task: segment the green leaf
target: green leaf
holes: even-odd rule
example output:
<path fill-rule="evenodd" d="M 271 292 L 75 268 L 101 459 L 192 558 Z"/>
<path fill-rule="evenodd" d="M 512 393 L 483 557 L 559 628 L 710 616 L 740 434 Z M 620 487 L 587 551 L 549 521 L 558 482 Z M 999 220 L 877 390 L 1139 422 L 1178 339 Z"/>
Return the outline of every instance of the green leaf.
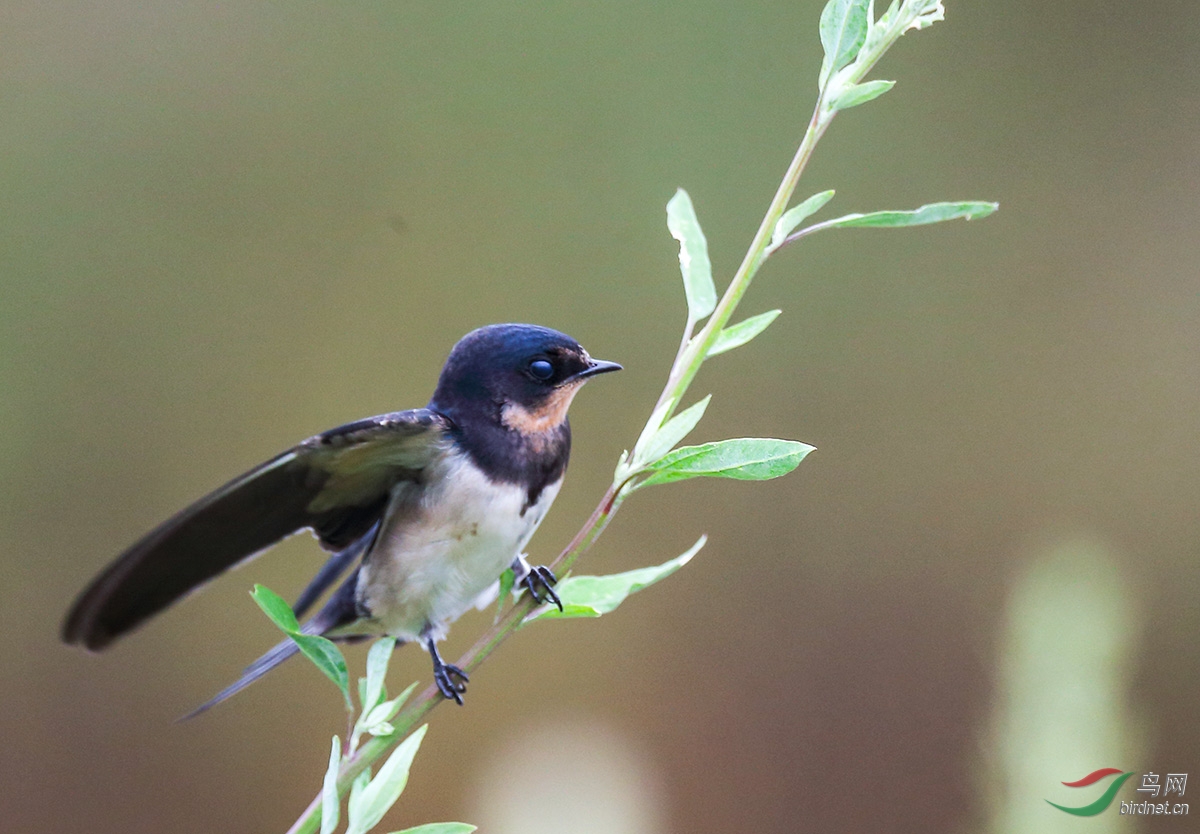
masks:
<path fill-rule="evenodd" d="M 300 631 L 300 625 L 290 605 L 272 590 L 260 584 L 256 584 L 251 594 L 252 598 L 277 627 L 289 635 Z"/>
<path fill-rule="evenodd" d="M 708 353 L 709 357 L 715 356 L 746 344 L 762 332 L 780 315 L 781 311 L 777 309 L 748 318 L 737 324 L 724 328 L 718 335 L 712 347 Z"/>
<path fill-rule="evenodd" d="M 885 28 L 890 25 L 895 18 L 899 13 L 901 0 L 891 0 L 888 9 L 879 16 L 873 26 L 874 29 L 876 27 Z"/>
<path fill-rule="evenodd" d="M 895 86 L 896 81 L 882 80 L 874 80 L 863 83 L 850 85 L 843 88 L 831 106 L 832 110 L 845 110 L 870 101 L 882 95 Z"/>
<path fill-rule="evenodd" d="M 422 825 L 396 832 L 390 834 L 469 834 L 478 828 L 473 825 L 456 822 L 448 822 L 444 823 L 433 823 Z"/>
<path fill-rule="evenodd" d="M 870 22 L 868 18 L 869 0 L 829 0 L 822 12 L 819 26 L 820 38 L 825 54 L 818 84 L 823 89 L 831 74 L 852 63 L 865 42 Z"/>
<path fill-rule="evenodd" d="M 348 707 L 352 707 L 346 663 L 342 654 L 335 644 L 321 636 L 303 633 L 292 609 L 284 600 L 267 587 L 256 584 L 252 593 L 252 598 L 274 623 L 295 642 L 302 653 L 324 674 L 339 687 Z"/>
<path fill-rule="evenodd" d="M 361 805 L 363 793 L 370 782 L 372 773 L 370 767 L 357 775 L 350 788 L 347 804 L 347 815 L 351 817 L 355 808 Z"/>
<path fill-rule="evenodd" d="M 722 477 L 743 480 L 764 480 L 779 477 L 793 470 L 814 447 L 800 442 L 767 438 L 740 438 L 678 449 L 664 457 L 651 467 L 656 472 L 636 486 L 640 487 L 697 477 Z"/>
<path fill-rule="evenodd" d="M 586 605 L 564 602 L 561 613 L 555 606 L 551 606 L 548 612 L 540 608 L 525 621 L 530 622 L 547 617 L 555 619 L 586 618 L 599 618 L 602 612 L 590 606 Z M 554 615 L 549 617 L 550 613 Z"/>
<path fill-rule="evenodd" d="M 418 683 L 414 682 L 395 698 L 378 704 L 360 719 L 360 724 L 363 730 L 373 735 L 378 736 L 390 735 L 395 731 L 389 723 L 399 711 Z"/>
<path fill-rule="evenodd" d="M 338 736 L 334 735 L 332 739 L 331 753 L 327 770 L 323 780 L 321 814 L 321 834 L 332 834 L 339 822 L 340 804 L 337 788 L 337 780 L 341 759 L 341 743 Z"/>
<path fill-rule="evenodd" d="M 631 454 L 623 455 L 614 474 L 614 483 L 622 482 L 635 472 L 645 458 L 645 449 L 653 440 L 655 436 L 661 429 L 666 419 L 667 414 L 673 409 L 676 401 L 674 397 L 669 397 L 659 404 L 652 413 L 638 438 Z"/>
<path fill-rule="evenodd" d="M 806 219 L 817 212 L 833 198 L 835 190 L 828 190 L 811 196 L 799 204 L 786 211 L 777 222 L 773 231 L 770 248 L 775 248 L 796 228 Z"/>
<path fill-rule="evenodd" d="M 503 612 L 506 603 L 515 585 L 515 572 L 511 567 L 504 570 L 499 579 L 499 592 L 497 596 L 497 607 L 494 622 L 498 622 Z"/>
<path fill-rule="evenodd" d="M 688 551 L 663 564 L 606 576 L 572 576 L 565 579 L 556 586 L 556 591 L 562 600 L 564 609 L 561 613 L 553 606 L 546 606 L 533 613 L 525 622 L 544 619 L 595 618 L 615 610 L 629 595 L 657 582 L 676 571 L 690 560 L 705 545 L 706 537 L 702 536 Z"/>
<path fill-rule="evenodd" d="M 428 725 L 424 725 L 400 743 L 372 780 L 360 792 L 356 798 L 352 796 L 349 806 L 349 823 L 346 834 L 364 834 L 377 825 L 405 789 L 411 765 L 427 729 Z"/>
<path fill-rule="evenodd" d="M 367 675 L 366 693 L 362 701 L 362 711 L 364 715 L 368 713 L 382 700 L 386 697 L 386 674 L 390 659 L 396 643 L 395 637 L 385 637 L 377 640 L 371 647 L 369 651 L 366 665 Z"/>
<path fill-rule="evenodd" d="M 910 0 L 904 5 L 910 8 L 901 11 L 909 11 L 917 16 L 906 26 L 906 30 L 920 30 L 944 19 L 945 12 L 942 0 Z"/>
<path fill-rule="evenodd" d="M 711 399 L 710 394 L 668 421 L 653 435 L 641 453 L 641 458 L 637 463 L 653 463 L 670 451 L 688 434 L 693 430 L 702 417 Z"/>
<path fill-rule="evenodd" d="M 998 203 L 992 202 L 970 201 L 968 202 L 942 202 L 925 205 L 912 211 L 880 211 L 863 214 L 856 213 L 820 223 L 821 228 L 890 228 L 923 225 L 957 219 L 971 220 L 988 216 L 998 209 Z"/>
<path fill-rule="evenodd" d="M 290 633 L 290 637 L 297 645 L 302 653 L 324 674 L 339 687 L 348 706 L 353 707 L 349 689 L 349 678 L 345 659 L 336 645 L 331 641 L 321 636 L 296 633 Z"/>
<path fill-rule="evenodd" d="M 689 318 L 693 321 L 700 321 L 715 310 L 717 299 L 707 247 L 706 239 L 701 229 L 689 196 L 685 190 L 679 188 L 667 205 L 668 228 L 671 234 L 680 244 L 679 260 L 689 311 Z"/>
<path fill-rule="evenodd" d="M 904 0 L 902 5 L 899 0 L 892 0 L 888 8 L 870 27 L 867 38 L 858 58 L 878 59 L 901 36 L 911 30 L 919 30 L 945 18 L 942 0 Z"/>

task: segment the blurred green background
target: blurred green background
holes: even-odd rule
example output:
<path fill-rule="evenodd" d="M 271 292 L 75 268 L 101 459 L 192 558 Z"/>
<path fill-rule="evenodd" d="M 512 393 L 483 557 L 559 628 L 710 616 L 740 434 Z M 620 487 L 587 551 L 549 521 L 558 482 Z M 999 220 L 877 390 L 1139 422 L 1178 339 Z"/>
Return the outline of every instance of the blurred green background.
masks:
<path fill-rule="evenodd" d="M 461 818 L 496 832 L 946 832 L 1087 827 L 1042 802 L 1084 803 L 1057 784 L 1097 769 L 1200 771 L 1200 515 L 1200 233 L 1200 18 L 1190 2 L 949 3 L 947 22 L 903 39 L 877 74 L 900 82 L 888 96 L 837 118 L 799 190 L 839 189 L 833 213 L 974 198 L 1001 201 L 993 219 L 903 231 L 831 232 L 782 253 L 763 270 L 741 314 L 782 307 L 785 315 L 752 345 L 712 361 L 692 390 L 716 395 L 696 439 L 758 434 L 802 439 L 819 447 L 794 475 L 767 484 L 691 483 L 639 493 L 580 568 L 605 573 L 665 561 L 707 531 L 711 543 L 686 569 L 601 621 L 541 625 L 512 640 L 474 679 L 466 708 L 438 710 L 406 794 L 381 830 Z M 302 437 L 352 418 L 425 403 L 447 350 L 467 330 L 490 321 L 533 321 L 561 329 L 628 370 L 588 387 L 571 412 L 576 438 L 570 478 L 531 552 L 547 559 L 581 523 L 647 416 L 677 344 L 684 303 L 663 207 L 677 185 L 691 191 L 722 283 L 736 266 L 804 129 L 816 90 L 819 3 L 48 3 L 8 0 L 0 11 L 0 828 L 15 832 L 283 831 L 318 788 L 331 733 L 344 731 L 337 693 L 310 668 L 294 662 L 201 720 L 173 725 L 276 639 L 245 593 L 256 580 L 292 597 L 321 560 L 306 536 L 223 579 L 98 658 L 61 647 L 56 629 L 74 593 L 124 547 L 176 509 Z M 425 656 L 407 648 L 392 667 L 393 688 L 429 675 Z M 449 651 L 465 649 L 488 622 L 482 614 L 459 621 Z M 1149 819 L 1140 830 L 1183 829 L 1182 822 Z M 1056 672 L 1097 656 L 1084 677 Z"/>

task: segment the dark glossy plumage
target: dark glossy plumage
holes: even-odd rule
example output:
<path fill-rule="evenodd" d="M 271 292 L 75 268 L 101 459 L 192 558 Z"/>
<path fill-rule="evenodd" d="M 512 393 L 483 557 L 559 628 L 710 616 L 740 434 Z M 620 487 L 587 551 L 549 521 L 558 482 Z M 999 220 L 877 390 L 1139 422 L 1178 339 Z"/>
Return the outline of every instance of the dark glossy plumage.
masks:
<path fill-rule="evenodd" d="M 97 651 L 203 583 L 301 529 L 311 529 L 326 549 L 337 550 L 351 545 L 377 523 L 397 482 L 417 479 L 425 465 L 446 445 L 447 419 L 425 408 L 360 420 L 319 434 L 239 477 L 172 517 L 131 547 L 95 579 L 74 604 L 63 626 L 63 640 Z"/>
<path fill-rule="evenodd" d="M 569 457 L 571 434 L 566 412 L 575 393 L 588 377 L 620 367 L 591 359 L 575 340 L 556 331 L 530 325 L 495 325 L 470 332 L 451 351 L 428 407 L 364 419 L 318 434 L 214 491 L 147 534 L 94 579 L 73 605 L 62 628 L 64 641 L 98 651 L 205 582 L 299 530 L 310 529 L 333 556 L 297 601 L 298 614 L 314 604 L 353 564 L 359 566 L 304 628 L 311 633 L 393 633 L 406 640 L 421 636 L 433 656 L 438 681 L 452 680 L 434 645 L 466 602 L 462 596 L 493 582 L 531 534 L 556 493 Z M 481 513 L 472 526 L 492 531 L 490 540 L 502 551 L 491 558 L 478 542 L 452 546 L 441 532 L 422 545 L 426 525 L 472 525 L 464 514 Z M 393 611 L 393 594 L 404 595 L 408 570 L 427 582 L 444 572 L 451 583 L 465 576 L 468 586 L 431 584 L 428 619 L 413 623 L 421 598 Z M 283 643 L 251 666 L 242 678 L 200 709 L 227 698 L 295 652 Z M 429 559 L 465 560 L 458 568 L 420 562 Z M 446 694 L 461 701 L 461 684 Z M 514 486 L 523 500 L 508 504 Z M 495 519 L 490 512 L 512 513 Z M 535 517 L 523 518 L 536 505 Z"/>

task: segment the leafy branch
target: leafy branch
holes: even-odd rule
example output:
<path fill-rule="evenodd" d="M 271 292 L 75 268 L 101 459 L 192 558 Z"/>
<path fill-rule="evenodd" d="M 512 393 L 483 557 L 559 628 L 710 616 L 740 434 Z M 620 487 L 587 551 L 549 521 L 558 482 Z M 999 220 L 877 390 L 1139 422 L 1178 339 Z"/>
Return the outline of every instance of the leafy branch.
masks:
<path fill-rule="evenodd" d="M 718 299 L 706 241 L 689 195 L 680 189 L 667 204 L 667 227 L 680 246 L 679 259 L 688 311 L 679 347 L 662 392 L 633 448 L 620 456 L 612 482 L 589 518 L 549 566 L 565 578 L 556 589 L 564 605 L 561 612 L 520 595 L 505 607 L 514 590 L 511 571 L 501 577 L 500 609 L 493 625 L 455 665 L 470 673 L 519 628 L 534 621 L 599 616 L 611 612 L 630 594 L 659 581 L 685 565 L 706 542 L 703 537 L 685 553 L 661 565 L 609 576 L 566 576 L 578 558 L 599 537 L 627 497 L 645 487 L 698 477 L 766 480 L 793 471 L 813 447 L 797 441 L 763 438 L 740 438 L 683 447 L 678 445 L 697 427 L 710 400 L 708 396 L 678 411 L 704 361 L 750 342 L 778 318 L 779 310 L 754 315 L 730 326 L 730 320 L 764 262 L 781 248 L 820 231 L 837 228 L 891 228 L 988 216 L 998 205 L 986 202 L 933 203 L 914 210 L 856 213 L 802 227 L 835 196 L 833 190 L 817 193 L 789 209 L 797 184 L 816 146 L 838 112 L 866 103 L 893 89 L 894 80 L 863 80 L 885 52 L 906 32 L 925 28 L 945 17 L 941 0 L 896 0 L 876 19 L 873 0 L 829 0 L 821 15 L 819 31 L 824 53 L 815 108 L 802 140 L 736 272 Z M 398 697 L 388 700 L 384 678 L 395 640 L 387 637 L 371 646 L 366 678 L 359 680 L 359 715 L 355 718 L 345 662 L 335 645 L 321 637 L 302 634 L 288 605 L 268 590 L 257 587 L 254 599 L 340 689 L 349 710 L 346 742 L 334 737 L 323 789 L 288 832 L 332 834 L 338 824 L 342 797 L 347 793 L 348 834 L 363 834 L 377 824 L 404 788 L 410 766 L 427 728 L 420 722 L 444 699 L 432 684 L 405 707 L 414 684 Z M 474 827 L 460 823 L 441 823 L 407 830 L 404 834 L 464 834 Z M 392 750 L 374 777 L 371 769 Z"/>

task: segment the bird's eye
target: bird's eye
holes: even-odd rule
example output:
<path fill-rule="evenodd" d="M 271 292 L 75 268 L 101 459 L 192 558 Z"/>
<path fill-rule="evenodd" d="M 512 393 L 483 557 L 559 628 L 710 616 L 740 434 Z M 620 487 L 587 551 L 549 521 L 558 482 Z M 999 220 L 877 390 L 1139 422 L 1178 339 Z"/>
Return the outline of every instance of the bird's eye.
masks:
<path fill-rule="evenodd" d="M 552 364 L 546 360 L 539 359 L 532 362 L 529 367 L 529 374 L 538 380 L 543 381 L 549 380 L 553 376 L 554 370 Z"/>

